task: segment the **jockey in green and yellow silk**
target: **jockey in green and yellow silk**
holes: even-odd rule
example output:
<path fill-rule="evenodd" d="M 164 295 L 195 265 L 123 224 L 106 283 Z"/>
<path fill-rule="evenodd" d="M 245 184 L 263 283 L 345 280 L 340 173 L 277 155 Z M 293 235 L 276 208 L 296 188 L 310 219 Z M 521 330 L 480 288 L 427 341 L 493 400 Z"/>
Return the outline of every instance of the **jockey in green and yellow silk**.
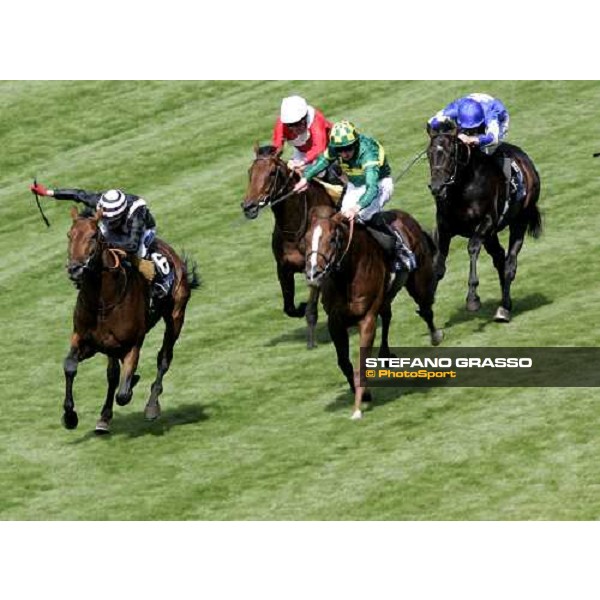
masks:
<path fill-rule="evenodd" d="M 350 220 L 356 219 L 363 224 L 368 224 L 375 229 L 385 229 L 388 235 L 393 235 L 396 240 L 396 261 L 394 267 L 396 271 L 404 270 L 412 271 L 416 266 L 415 258 L 397 230 L 382 220 L 373 218 L 383 210 L 384 206 L 391 198 L 394 188 L 394 184 L 391 174 L 391 169 L 383 147 L 377 140 L 360 133 L 351 122 L 344 120 L 335 123 L 332 128 L 327 149 L 310 165 L 305 169 L 302 179 L 296 184 L 295 191 L 300 192 L 307 188 L 308 182 L 332 163 L 337 162 L 348 179 L 348 185 L 342 201 L 341 212 Z"/>

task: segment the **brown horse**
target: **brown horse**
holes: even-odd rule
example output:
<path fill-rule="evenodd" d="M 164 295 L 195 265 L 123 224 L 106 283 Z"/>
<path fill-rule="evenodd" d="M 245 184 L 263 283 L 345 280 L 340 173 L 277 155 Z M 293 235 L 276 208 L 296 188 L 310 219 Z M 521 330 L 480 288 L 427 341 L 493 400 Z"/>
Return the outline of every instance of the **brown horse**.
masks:
<path fill-rule="evenodd" d="M 537 204 L 540 193 L 540 179 L 533 163 L 526 153 L 516 146 L 504 143 L 500 145 L 496 152 L 516 162 L 522 174 L 526 195 L 518 202 L 508 203 L 506 179 L 496 159 L 485 154 L 476 148 L 472 149 L 461 141 L 455 128 L 445 132 L 430 132 L 430 143 L 427 151 L 431 170 L 430 189 L 436 200 L 437 224 L 435 238 L 439 250 L 435 263 L 436 276 L 440 281 L 445 273 L 445 265 L 452 237 L 458 235 L 469 239 L 468 248 L 470 259 L 469 289 L 466 301 L 468 311 L 478 311 L 481 304 L 477 291 L 479 283 L 476 266 L 482 244 L 490 255 L 497 270 L 502 291 L 502 301 L 494 317 L 498 322 L 510 322 L 512 303 L 510 292 L 511 285 L 516 276 L 518 255 L 522 247 L 526 232 L 536 238 L 541 234 L 542 226 L 540 213 Z M 509 246 L 506 255 L 497 235 L 507 225 L 510 231 Z"/>
<path fill-rule="evenodd" d="M 418 268 L 413 272 L 392 277 L 388 267 L 390 261 L 379 244 L 362 225 L 349 225 L 341 214 L 328 207 L 317 207 L 310 212 L 310 225 L 306 238 L 306 276 L 308 284 L 321 289 L 324 308 L 328 315 L 328 328 L 336 348 L 338 364 L 355 395 L 353 419 L 362 418 L 361 403 L 371 399 L 366 387 L 361 387 L 359 373 L 354 371 L 350 360 L 348 328 L 357 324 L 360 333 L 359 347 L 371 351 L 374 342 L 378 314 L 382 320 L 381 358 L 390 356 L 388 336 L 392 314 L 391 303 L 403 284 L 419 307 L 419 314 L 427 324 L 432 345 L 437 345 L 443 340 L 443 332 L 435 327 L 433 310 L 436 282 L 433 271 L 434 244 L 414 218 L 404 211 L 390 211 L 394 227 L 401 232 L 407 244 L 416 256 Z"/>
<path fill-rule="evenodd" d="M 141 349 L 146 333 L 162 318 L 165 323 L 163 342 L 157 358 L 157 376 L 151 387 L 151 394 L 145 408 L 145 417 L 151 421 L 160 415 L 159 397 L 162 392 L 162 380 L 172 361 L 174 345 L 180 334 L 184 322 L 185 310 L 193 289 L 199 286 L 195 263 L 190 267 L 185 259 L 181 259 L 170 246 L 158 239 L 159 251 L 168 258 L 175 271 L 175 279 L 170 294 L 150 309 L 149 285 L 138 269 L 123 265 L 123 254 L 108 247 L 102 238 L 98 227 L 101 211 L 90 217 L 80 216 L 74 206 L 70 211 L 73 221 L 69 234 L 67 270 L 70 278 L 77 286 L 79 290 L 73 317 L 74 326 L 70 350 L 64 362 L 66 385 L 63 422 L 67 429 L 75 429 L 78 424 L 72 389 L 79 362 L 91 357 L 99 351 L 108 357 L 107 377 L 109 390 L 96 427 L 97 433 L 108 433 L 113 415 L 113 401 L 116 393 L 116 403 L 122 406 L 131 402 L 133 389 L 139 377 L 135 374 Z"/>
<path fill-rule="evenodd" d="M 307 348 L 312 349 L 315 345 L 315 330 L 318 317 L 318 289 L 311 288 L 308 303 L 302 303 L 296 308 L 295 301 L 295 287 L 294 274 L 304 272 L 305 262 L 305 236 L 308 225 L 308 213 L 315 206 L 334 206 L 334 202 L 324 187 L 316 182 L 311 182 L 306 192 L 295 194 L 292 190 L 299 177 L 296 173 L 292 172 L 280 158 L 282 153 L 272 146 L 255 146 L 255 158 L 249 170 L 249 182 L 245 198 L 241 205 L 245 216 L 249 219 L 255 219 L 263 207 L 271 206 L 275 219 L 275 223 L 272 238 L 272 249 L 277 265 L 277 273 L 282 292 L 285 314 L 291 317 L 306 317 L 308 328 Z"/>

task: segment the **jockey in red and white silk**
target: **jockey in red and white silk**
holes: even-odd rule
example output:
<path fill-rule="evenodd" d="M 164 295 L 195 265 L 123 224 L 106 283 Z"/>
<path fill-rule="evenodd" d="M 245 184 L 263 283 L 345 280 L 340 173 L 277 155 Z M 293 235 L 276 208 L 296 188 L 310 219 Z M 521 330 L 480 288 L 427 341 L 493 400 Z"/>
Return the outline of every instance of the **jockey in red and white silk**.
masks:
<path fill-rule="evenodd" d="M 273 146 L 280 150 L 287 141 L 294 149 L 292 158 L 287 165 L 301 170 L 308 164 L 313 162 L 327 147 L 332 124 L 327 120 L 321 112 L 308 104 L 305 99 L 299 96 L 291 96 L 283 99 L 281 106 L 281 111 L 273 132 Z"/>

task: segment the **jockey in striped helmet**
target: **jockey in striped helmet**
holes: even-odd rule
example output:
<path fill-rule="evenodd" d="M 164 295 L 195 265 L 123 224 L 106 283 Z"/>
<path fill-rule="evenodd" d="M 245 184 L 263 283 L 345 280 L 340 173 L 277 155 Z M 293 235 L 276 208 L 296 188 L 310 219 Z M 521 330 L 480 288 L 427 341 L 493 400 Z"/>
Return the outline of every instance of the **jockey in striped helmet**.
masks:
<path fill-rule="evenodd" d="M 153 247 L 156 235 L 156 223 L 144 199 L 138 196 L 126 193 L 118 189 L 112 189 L 99 193 L 76 189 L 49 189 L 38 183 L 30 186 L 32 193 L 42 196 L 48 196 L 56 199 L 81 203 L 94 210 L 102 209 L 102 217 L 99 223 L 99 228 L 103 237 L 109 246 L 123 250 L 128 254 L 144 260 L 148 258 L 154 263 L 154 273 L 152 290 L 155 298 L 163 298 L 167 295 L 174 279 L 174 272 L 166 257 L 158 252 Z M 147 271 L 143 272 L 147 276 Z"/>

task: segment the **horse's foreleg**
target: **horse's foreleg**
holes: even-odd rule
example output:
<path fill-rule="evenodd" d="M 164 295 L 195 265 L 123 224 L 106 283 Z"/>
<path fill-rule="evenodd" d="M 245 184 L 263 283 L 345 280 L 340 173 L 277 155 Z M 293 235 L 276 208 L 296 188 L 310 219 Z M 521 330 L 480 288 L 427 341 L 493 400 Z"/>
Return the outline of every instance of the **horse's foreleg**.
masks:
<path fill-rule="evenodd" d="M 509 322 L 511 318 L 512 302 L 510 293 L 511 285 L 516 276 L 517 268 L 517 257 L 523 245 L 526 229 L 526 225 L 519 223 L 510 227 L 509 245 L 505 262 L 503 290 L 502 291 L 502 304 L 498 309 L 495 315 L 494 319 L 499 322 Z"/>
<path fill-rule="evenodd" d="M 320 288 L 311 286 L 309 289 L 309 298 L 306 310 L 306 317 L 308 329 L 307 338 L 307 348 L 312 349 L 316 346 L 316 342 L 315 338 L 316 334 L 316 327 L 318 319 L 318 303 L 320 292 Z"/>
<path fill-rule="evenodd" d="M 156 378 L 151 387 L 151 393 L 148 401 L 145 407 L 144 413 L 146 420 L 153 420 L 159 417 L 161 412 L 159 401 L 159 397 L 163 391 L 162 381 L 172 362 L 174 346 L 180 334 L 184 321 L 184 313 L 177 311 L 172 315 L 169 315 L 165 320 L 165 328 L 162 345 L 157 357 L 157 373 Z"/>
<path fill-rule="evenodd" d="M 132 385 L 139 358 L 141 346 L 141 341 L 139 346 L 135 346 L 124 356 L 120 385 L 116 397 L 116 401 L 119 406 L 127 405 L 131 400 L 133 392 L 132 391 Z"/>
<path fill-rule="evenodd" d="M 119 382 L 120 368 L 118 359 L 112 357 L 108 357 L 107 372 L 106 370 L 108 387 L 106 399 L 101 411 L 100 419 L 97 421 L 95 429 L 97 434 L 109 433 L 110 425 L 113 415 L 113 405 L 115 392 Z"/>
<path fill-rule="evenodd" d="M 71 347 L 67 356 L 64 361 L 64 369 L 66 385 L 63 407 L 64 411 L 63 416 L 63 425 L 68 429 L 75 429 L 78 424 L 78 417 L 74 407 L 73 388 L 73 382 L 77 374 L 77 370 L 79 361 L 79 344 L 80 340 L 78 334 L 73 334 L 71 341 Z"/>
<path fill-rule="evenodd" d="M 438 222 L 438 225 L 433 233 L 433 238 L 437 248 L 437 250 L 433 260 L 433 270 L 436 281 L 441 281 L 445 275 L 446 269 L 446 261 L 449 251 L 452 236 L 444 229 L 440 227 Z"/>
<path fill-rule="evenodd" d="M 474 312 L 479 310 L 481 305 L 480 299 L 477 293 L 477 288 L 479 284 L 479 281 L 477 273 L 477 261 L 481 250 L 482 240 L 478 233 L 469 239 L 468 246 L 468 251 L 470 259 L 470 265 L 468 287 L 469 285 L 468 294 L 466 300 L 466 307 L 468 311 Z"/>
<path fill-rule="evenodd" d="M 281 288 L 284 305 L 284 311 L 287 316 L 292 317 L 301 318 L 305 316 L 306 312 L 306 303 L 301 303 L 297 308 L 295 305 L 295 283 L 293 270 L 287 265 L 278 263 L 277 266 L 277 273 Z"/>
<path fill-rule="evenodd" d="M 359 334 L 359 348 L 363 350 L 368 356 L 374 344 L 376 330 L 376 314 L 368 313 L 358 324 Z M 360 373 L 358 371 L 354 373 L 355 383 L 355 399 L 354 408 L 352 416 L 352 420 L 357 420 L 362 418 L 362 401 L 371 401 L 371 396 L 366 387 L 360 385 Z"/>

